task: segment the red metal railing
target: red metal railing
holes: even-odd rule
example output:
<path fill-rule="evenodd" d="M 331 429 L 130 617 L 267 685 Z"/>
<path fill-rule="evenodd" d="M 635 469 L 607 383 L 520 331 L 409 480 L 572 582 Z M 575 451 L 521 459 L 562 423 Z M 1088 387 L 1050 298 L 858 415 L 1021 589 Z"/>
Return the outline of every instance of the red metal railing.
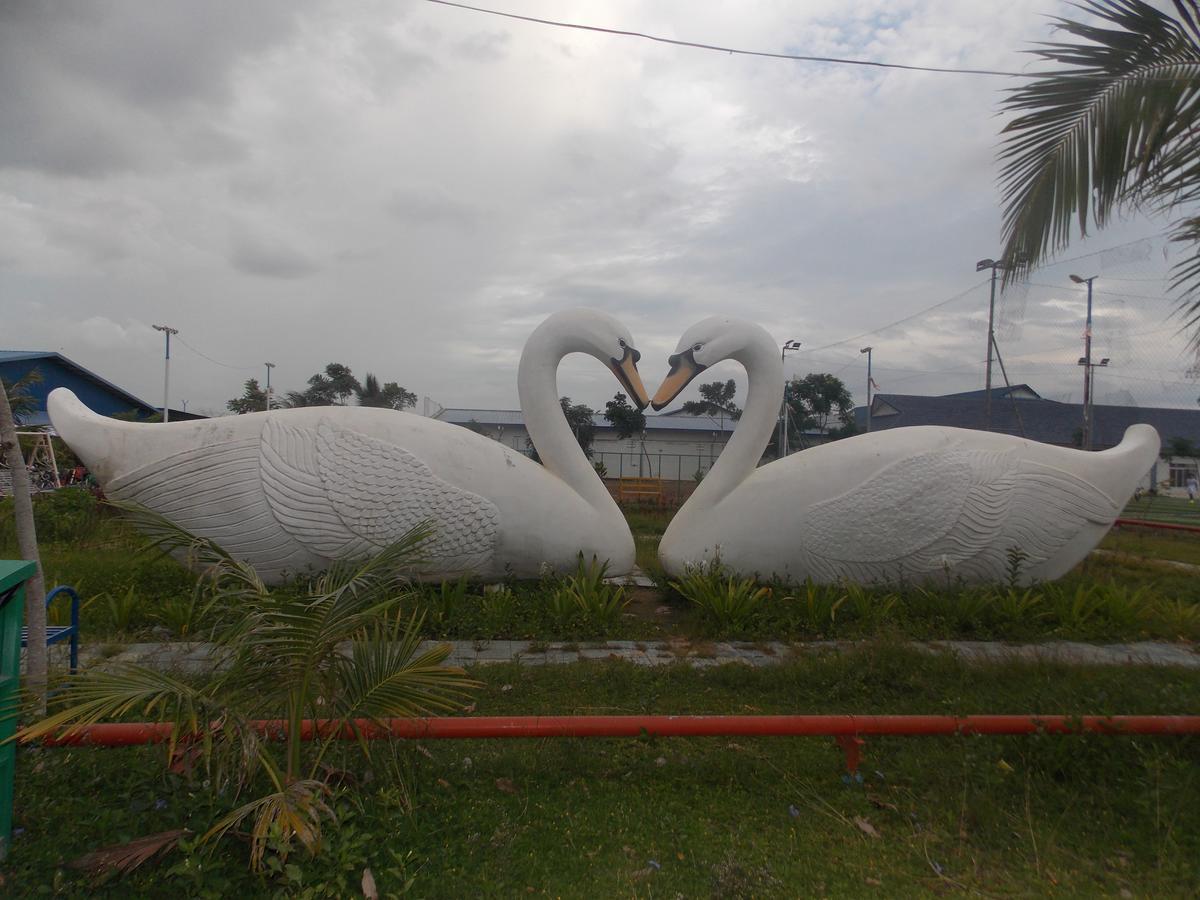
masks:
<path fill-rule="evenodd" d="M 639 715 L 635 716 L 522 716 L 391 719 L 381 723 L 361 719 L 347 725 L 329 720 L 305 720 L 302 726 L 302 739 L 335 736 L 339 738 L 470 739 L 578 737 L 582 738 L 656 736 L 833 736 L 846 754 L 847 767 L 852 773 L 857 769 L 863 736 L 1010 735 L 1048 734 L 1161 735 L 1200 734 L 1200 716 L 1154 716 L 978 715 L 956 716 L 922 715 L 771 715 L 749 716 L 685 715 Z M 171 723 L 104 723 L 79 728 L 42 740 L 49 746 L 99 746 L 114 747 L 166 742 L 173 732 Z M 261 736 L 280 739 L 287 733 L 284 720 L 265 720 L 254 723 Z M 181 736 L 183 740 L 196 739 L 195 733 Z"/>
<path fill-rule="evenodd" d="M 1195 533 L 1200 533 L 1200 526 L 1185 525 L 1137 519 L 1118 518 L 1113 525 L 1122 526 L 1126 526 Z"/>

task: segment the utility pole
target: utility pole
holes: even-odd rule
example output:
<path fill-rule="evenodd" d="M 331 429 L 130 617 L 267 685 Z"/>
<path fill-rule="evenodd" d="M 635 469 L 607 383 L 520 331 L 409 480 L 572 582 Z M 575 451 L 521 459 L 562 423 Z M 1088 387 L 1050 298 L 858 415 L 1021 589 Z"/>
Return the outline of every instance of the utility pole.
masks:
<path fill-rule="evenodd" d="M 1084 336 L 1084 356 L 1080 361 L 1080 365 L 1084 366 L 1085 370 L 1083 403 L 1084 411 L 1082 449 L 1090 450 L 1093 430 L 1092 423 L 1093 416 L 1091 390 L 1092 372 L 1091 352 L 1092 332 L 1093 282 L 1097 276 L 1083 277 L 1071 273 L 1070 278 L 1075 284 L 1087 284 L 1087 301 L 1086 322 Z"/>
<path fill-rule="evenodd" d="M 872 398 L 871 394 L 872 386 L 872 356 L 873 346 L 869 346 L 864 348 L 860 349 L 860 354 L 866 354 L 868 359 L 867 370 L 867 398 L 866 402 L 867 416 L 867 432 L 871 432 L 871 427 L 872 421 L 871 416 Z"/>
<path fill-rule="evenodd" d="M 989 258 L 978 261 L 976 265 L 976 272 L 991 268 L 991 278 L 987 338 L 987 347 L 985 377 L 985 412 L 986 430 L 991 430 L 992 372 L 993 350 L 995 345 L 994 330 L 994 314 L 997 271 L 1006 267 L 1003 263 Z"/>
<path fill-rule="evenodd" d="M 265 393 L 266 397 L 265 402 L 265 407 L 266 411 L 270 411 L 271 407 L 271 371 L 275 366 L 275 364 L 271 362 L 266 362 L 266 384 Z"/>
<path fill-rule="evenodd" d="M 170 339 L 173 334 L 178 334 L 178 329 L 173 328 L 165 325 L 155 325 L 151 326 L 156 330 L 164 332 L 165 336 L 164 390 L 162 412 L 163 412 L 163 423 L 169 422 L 169 372 L 170 350 Z"/>
<path fill-rule="evenodd" d="M 780 437 L 779 444 L 780 458 L 786 457 L 788 444 L 788 414 L 787 391 L 787 379 L 785 373 L 785 380 L 780 425 Z M 783 363 L 787 352 L 791 350 L 798 350 L 802 343 L 793 339 L 785 342 L 781 351 L 781 364 Z"/>

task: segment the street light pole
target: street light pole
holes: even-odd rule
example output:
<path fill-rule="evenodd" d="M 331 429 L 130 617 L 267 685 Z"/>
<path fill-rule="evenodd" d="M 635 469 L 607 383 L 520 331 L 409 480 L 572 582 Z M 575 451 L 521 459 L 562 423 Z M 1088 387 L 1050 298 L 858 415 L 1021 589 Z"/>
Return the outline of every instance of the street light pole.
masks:
<path fill-rule="evenodd" d="M 779 444 L 780 458 L 786 457 L 788 442 L 788 414 L 787 391 L 787 379 L 785 373 L 785 377 L 780 424 L 780 437 Z M 801 342 L 794 340 L 789 340 L 784 343 L 781 352 L 781 364 L 783 363 L 787 352 L 791 350 L 798 350 L 801 346 Z"/>
<path fill-rule="evenodd" d="M 868 359 L 867 376 L 867 399 L 866 403 L 867 415 L 867 432 L 871 432 L 871 403 L 872 399 L 871 395 L 872 385 L 872 355 L 873 347 L 869 346 L 864 348 L 860 349 L 860 354 L 866 353 Z"/>
<path fill-rule="evenodd" d="M 1083 277 L 1071 273 L 1070 278 L 1075 284 L 1087 284 L 1087 303 L 1086 322 L 1084 336 L 1084 345 L 1085 353 L 1081 364 L 1085 367 L 1084 392 L 1083 404 L 1084 408 L 1084 417 L 1082 449 L 1089 450 L 1091 446 L 1092 432 L 1091 361 L 1093 292 L 1093 282 L 1097 276 Z"/>
<path fill-rule="evenodd" d="M 165 336 L 165 353 L 163 405 L 162 410 L 164 423 L 169 422 L 169 377 L 170 343 L 171 336 L 178 333 L 178 329 L 173 328 L 165 325 L 155 325 L 151 326 L 156 330 L 164 332 Z"/>
<path fill-rule="evenodd" d="M 989 258 L 978 261 L 976 265 L 976 272 L 991 268 L 989 309 L 988 320 L 985 380 L 985 418 L 987 431 L 991 426 L 992 368 L 994 341 L 994 317 L 996 282 L 997 270 L 1005 268 L 1004 263 Z"/>
<path fill-rule="evenodd" d="M 275 364 L 271 362 L 265 362 L 266 370 L 265 406 L 266 411 L 270 411 L 271 407 L 271 371 L 275 366 Z"/>

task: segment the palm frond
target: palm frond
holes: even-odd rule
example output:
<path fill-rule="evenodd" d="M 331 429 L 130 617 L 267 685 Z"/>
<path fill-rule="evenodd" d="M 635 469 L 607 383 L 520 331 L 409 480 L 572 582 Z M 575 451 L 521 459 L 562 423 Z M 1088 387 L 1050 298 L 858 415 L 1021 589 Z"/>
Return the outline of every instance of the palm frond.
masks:
<path fill-rule="evenodd" d="M 124 874 L 132 871 L 156 856 L 165 854 L 178 845 L 180 839 L 191 833 L 186 827 L 144 836 L 124 843 L 107 846 L 88 853 L 70 862 L 70 867 L 98 875 L 108 871 L 116 871 Z"/>
<path fill-rule="evenodd" d="M 164 552 L 177 555 L 216 590 L 230 598 L 241 594 L 262 595 L 268 591 L 252 566 L 234 557 L 213 541 L 193 534 L 160 514 L 134 503 L 110 499 L 106 502 L 117 510 L 145 535 L 152 546 Z"/>
<path fill-rule="evenodd" d="M 261 870 L 263 857 L 269 841 L 276 836 L 282 839 L 285 856 L 287 846 L 294 838 L 313 856 L 320 850 L 322 833 L 322 820 L 336 820 L 335 813 L 325 800 L 331 790 L 320 780 L 301 780 L 292 782 L 279 791 L 258 798 L 234 810 L 215 823 L 200 839 L 201 843 L 220 838 L 241 822 L 253 815 L 254 822 L 251 832 L 251 865 L 255 871 Z"/>
<path fill-rule="evenodd" d="M 464 704 L 471 690 L 480 684 L 469 678 L 462 668 L 442 665 L 452 649 L 449 644 L 439 644 L 421 652 L 420 618 L 415 616 L 406 622 L 397 615 L 390 625 L 380 624 L 353 644 L 350 657 L 341 660 L 338 682 L 342 689 L 336 697 L 334 707 L 338 716 L 347 720 L 361 717 L 376 719 L 425 715 L 456 710 Z"/>
<path fill-rule="evenodd" d="M 1099 26 L 1058 18 L 1056 27 L 1081 41 L 1045 43 L 1031 53 L 1061 67 L 1038 73 L 1036 80 L 1012 91 L 1004 104 L 1005 110 L 1022 114 L 1003 129 L 1004 141 L 1000 152 L 1004 223 L 1006 281 L 1024 276 L 1045 258 L 1068 245 L 1074 224 L 1085 235 L 1090 222 L 1101 228 L 1123 206 L 1165 208 L 1197 193 L 1199 156 L 1194 134 L 1200 119 L 1200 33 L 1197 29 L 1198 0 L 1176 0 L 1177 20 L 1140 0 L 1089 0 L 1077 6 L 1102 20 Z"/>

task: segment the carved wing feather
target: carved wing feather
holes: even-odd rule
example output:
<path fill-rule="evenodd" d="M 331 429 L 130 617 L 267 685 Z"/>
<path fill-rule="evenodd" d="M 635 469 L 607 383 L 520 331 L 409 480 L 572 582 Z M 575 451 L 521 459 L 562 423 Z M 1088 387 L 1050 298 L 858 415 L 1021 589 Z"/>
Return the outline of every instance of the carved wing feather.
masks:
<path fill-rule="evenodd" d="M 1005 570 L 1007 551 L 1014 546 L 1024 552 L 1030 567 L 1048 560 L 1089 524 L 1110 525 L 1120 506 L 1099 488 L 1064 470 L 1021 458 L 1016 451 L 975 451 L 952 448 L 895 462 L 853 490 L 813 506 L 802 528 L 802 551 L 811 561 L 812 568 L 825 577 L 879 578 L 947 572 L 976 577 L 999 577 Z"/>
<path fill-rule="evenodd" d="M 842 563 L 878 564 L 917 556 L 953 533 L 960 532 L 951 542 L 964 541 L 956 556 L 970 555 L 975 542 L 995 533 L 995 528 L 1002 522 L 1006 506 L 1005 480 L 1013 464 L 1005 453 L 950 449 L 916 455 L 892 463 L 859 485 L 839 495 L 815 504 L 806 512 L 800 530 L 800 543 L 807 554 Z"/>
<path fill-rule="evenodd" d="M 214 541 L 234 556 L 250 561 L 265 577 L 302 567 L 309 559 L 308 552 L 279 527 L 262 493 L 259 484 L 259 440 L 253 439 L 215 443 L 192 448 L 155 461 L 119 477 L 104 486 L 112 498 L 134 502 L 161 515 L 194 534 Z"/>
<path fill-rule="evenodd" d="M 422 549 L 427 569 L 453 571 L 481 566 L 491 557 L 498 532 L 499 516 L 496 506 L 483 497 L 461 489 L 436 476 L 425 462 L 401 447 L 322 422 L 316 430 L 286 426 L 273 421 L 264 428 L 262 454 L 263 483 L 272 508 L 281 525 L 299 541 L 324 557 L 365 555 L 388 546 L 424 520 L 432 522 L 436 532 Z"/>

